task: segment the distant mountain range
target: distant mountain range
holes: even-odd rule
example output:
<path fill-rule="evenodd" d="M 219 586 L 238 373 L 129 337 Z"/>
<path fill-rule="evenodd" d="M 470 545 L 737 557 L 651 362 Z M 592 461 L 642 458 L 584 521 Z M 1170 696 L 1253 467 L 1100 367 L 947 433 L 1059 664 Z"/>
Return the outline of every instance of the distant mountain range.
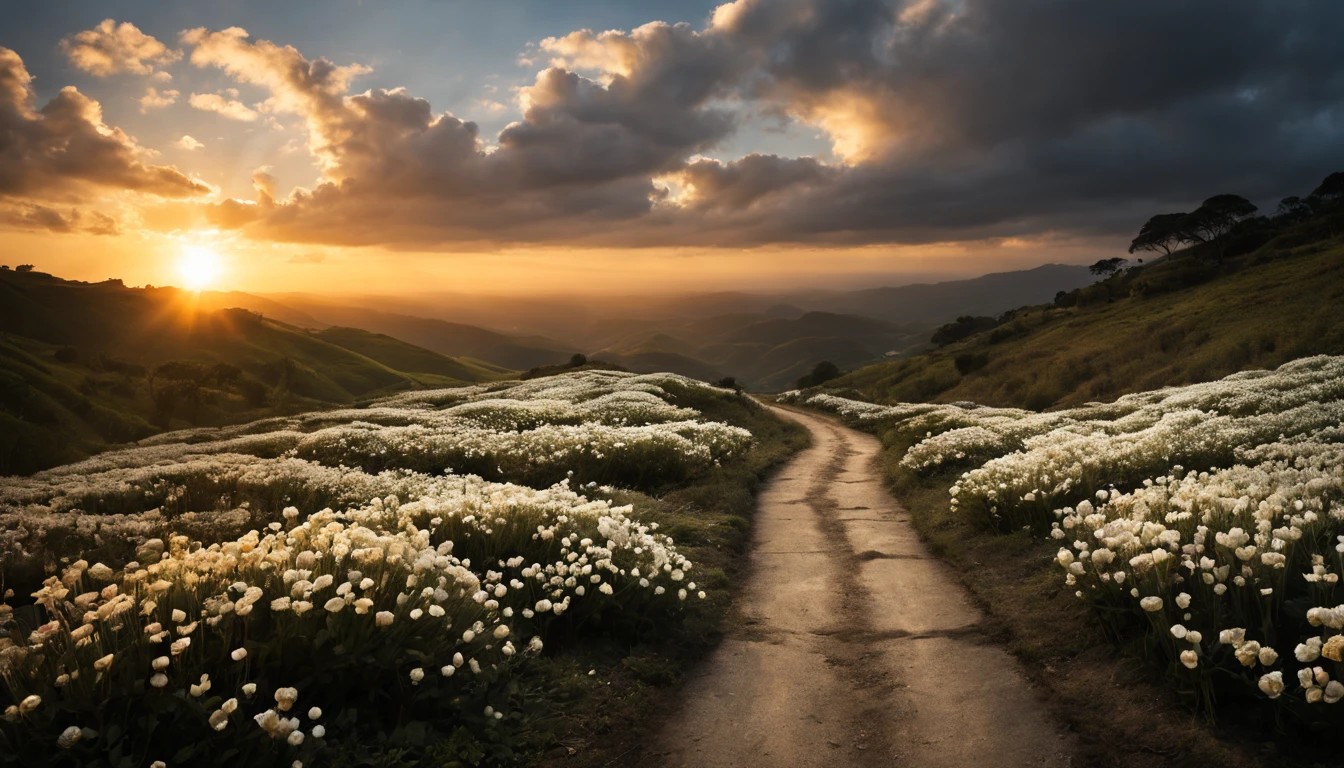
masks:
<path fill-rule="evenodd" d="M 277 294 L 245 306 L 266 313 L 262 301 L 286 321 L 347 325 L 383 333 L 440 353 L 517 369 L 554 364 L 578 352 L 640 371 L 669 370 L 709 381 L 730 375 L 752 390 L 771 391 L 785 389 L 816 363 L 826 359 L 846 368 L 921 350 L 933 328 L 964 314 L 997 314 L 1016 307 L 1042 302 L 1096 280 L 1084 266 L 1047 265 L 1030 270 L 992 274 L 972 279 L 851 291 L 814 291 L 779 294 L 720 292 L 684 296 L 614 297 L 502 297 L 489 300 L 452 295 L 396 301 L 419 315 L 387 313 L 387 297 L 349 297 L 342 301 L 302 294 Z M 488 330 L 477 323 L 497 323 L 507 330 Z"/>

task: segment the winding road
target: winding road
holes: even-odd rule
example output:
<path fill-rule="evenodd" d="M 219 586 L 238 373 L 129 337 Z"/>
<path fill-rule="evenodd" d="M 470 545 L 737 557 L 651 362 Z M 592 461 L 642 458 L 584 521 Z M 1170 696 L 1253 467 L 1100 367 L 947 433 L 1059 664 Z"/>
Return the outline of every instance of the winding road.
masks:
<path fill-rule="evenodd" d="M 850 766 L 1071 766 L 1071 743 L 1006 652 L 983 636 L 983 617 L 947 566 L 927 553 L 898 503 L 886 491 L 879 476 L 879 440 L 812 413 L 777 409 L 781 416 L 801 422 L 812 433 L 812 443 L 767 484 L 759 498 L 748 582 L 740 602 L 741 620 L 685 687 L 681 702 L 658 738 L 653 763 L 668 768 L 838 768 Z"/>

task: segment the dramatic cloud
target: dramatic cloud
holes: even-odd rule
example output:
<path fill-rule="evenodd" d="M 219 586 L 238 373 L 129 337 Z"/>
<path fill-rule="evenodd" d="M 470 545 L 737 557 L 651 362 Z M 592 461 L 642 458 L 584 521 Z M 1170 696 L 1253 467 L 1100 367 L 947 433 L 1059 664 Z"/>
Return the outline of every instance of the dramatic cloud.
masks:
<path fill-rule="evenodd" d="M 717 8 L 703 27 L 655 22 L 628 32 L 583 30 L 541 41 L 525 57 L 548 64 L 517 96 L 523 115 L 487 144 L 474 123 L 442 112 L 402 89 L 350 90 L 366 67 L 308 58 L 292 47 L 252 40 L 243 29 L 191 30 L 181 36 L 195 66 L 220 68 L 238 81 L 269 90 L 266 112 L 301 116 L 322 175 L 315 188 L 277 196 L 273 181 L 257 185 L 259 202 L 212 206 L 206 218 L 243 225 L 253 237 L 339 244 L 564 243 L 605 246 L 907 243 L 1127 231 L 1156 209 L 1229 191 L 1257 198 L 1302 191 L 1344 164 L 1344 59 L 1333 53 L 1344 32 L 1344 6 L 1307 0 L 1098 0 L 740 0 Z M 828 156 L 794 158 L 760 154 L 708 160 L 755 119 L 804 126 L 829 138 Z"/>
<path fill-rule="evenodd" d="M 179 91 L 168 89 L 161 91 L 152 86 L 147 88 L 146 93 L 138 100 L 141 114 L 147 113 L 152 110 L 166 107 L 174 104 L 180 95 Z"/>
<path fill-rule="evenodd" d="M 41 231 L 65 234 L 79 232 L 98 235 L 120 234 L 120 229 L 115 219 L 103 213 L 72 208 L 62 211 L 43 205 L 20 202 L 11 204 L 0 200 L 0 228 Z"/>
<path fill-rule="evenodd" d="M 235 99 L 230 99 L 218 94 L 202 94 L 192 93 L 189 98 L 189 104 L 194 108 L 205 111 L 215 112 L 229 119 L 246 122 L 255 121 L 259 115 L 256 111 Z"/>
<path fill-rule="evenodd" d="M 179 148 L 190 151 L 198 149 L 204 146 L 204 144 L 196 139 L 189 135 L 184 135 L 173 145 Z"/>
<path fill-rule="evenodd" d="M 68 202 L 81 199 L 96 191 L 123 190 L 175 198 L 207 194 L 211 189 L 171 167 L 149 165 L 142 160 L 149 154 L 124 132 L 103 122 L 100 105 L 70 86 L 63 89 L 47 103 L 37 110 L 29 73 L 15 51 L 0 47 L 0 201 L 12 204 L 15 200 Z"/>
<path fill-rule="evenodd" d="M 113 19 L 106 19 L 93 29 L 81 32 L 61 41 L 61 48 L 74 67 L 100 77 L 121 73 L 148 75 L 154 72 L 156 67 L 173 63 L 181 58 L 182 52 L 170 49 L 154 37 L 143 33 L 131 23 L 116 24 Z"/>

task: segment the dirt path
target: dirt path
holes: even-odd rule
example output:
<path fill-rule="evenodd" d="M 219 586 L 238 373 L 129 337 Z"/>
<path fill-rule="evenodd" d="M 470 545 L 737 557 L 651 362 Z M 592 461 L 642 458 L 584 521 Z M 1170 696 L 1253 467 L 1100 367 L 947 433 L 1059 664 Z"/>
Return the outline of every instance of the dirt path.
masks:
<path fill-rule="evenodd" d="M 659 737 L 655 762 L 669 768 L 795 768 L 857 766 L 1070 766 L 1071 747 L 1005 651 L 983 639 L 980 614 L 946 566 L 929 555 L 910 526 L 904 510 L 884 491 L 876 464 L 881 444 L 873 437 L 812 414 L 780 410 L 781 416 L 802 422 L 812 432 L 813 446 L 795 458 L 762 492 L 755 524 L 751 573 L 741 604 L 742 621 L 686 687 L 682 705 Z"/>

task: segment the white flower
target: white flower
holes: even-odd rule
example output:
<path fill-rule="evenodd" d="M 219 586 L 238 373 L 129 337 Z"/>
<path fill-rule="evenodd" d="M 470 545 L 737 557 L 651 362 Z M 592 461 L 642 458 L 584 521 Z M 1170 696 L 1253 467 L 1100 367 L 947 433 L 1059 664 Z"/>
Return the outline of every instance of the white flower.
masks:
<path fill-rule="evenodd" d="M 394 614 L 388 611 L 380 611 L 375 614 L 375 626 L 382 627 L 390 626 L 394 621 Z"/>
<path fill-rule="evenodd" d="M 1253 667 L 1259 662 L 1261 649 L 1260 644 L 1256 641 L 1246 641 L 1235 649 L 1235 656 L 1240 663 L 1247 667 Z"/>
<path fill-rule="evenodd" d="M 1306 642 L 1296 646 L 1294 655 L 1299 662 L 1308 663 L 1317 660 L 1320 656 L 1320 652 L 1323 644 L 1320 637 L 1309 638 Z"/>
<path fill-rule="evenodd" d="M 1259 650 L 1258 659 L 1260 664 L 1266 666 L 1274 665 L 1278 658 L 1278 653 L 1272 648 L 1268 647 L 1264 647 Z"/>
<path fill-rule="evenodd" d="M 1192 650 L 1186 650 L 1181 652 L 1180 656 L 1180 660 L 1183 665 L 1190 669 L 1194 669 L 1198 666 L 1199 660 L 1198 654 Z"/>
<path fill-rule="evenodd" d="M 314 706 L 308 712 L 308 718 L 312 720 L 316 720 L 321 718 L 323 713 L 322 709 L 318 707 Z"/>
<path fill-rule="evenodd" d="M 424 677 L 424 672 L 422 668 L 415 668 L 410 671 L 409 676 L 413 685 L 422 681 Z"/>
<path fill-rule="evenodd" d="M 298 692 L 296 688 L 290 687 L 286 687 L 277 689 L 274 694 L 274 698 L 277 704 L 278 711 L 289 711 L 298 698 Z"/>
<path fill-rule="evenodd" d="M 166 686 L 168 682 L 167 676 L 162 673 L 155 673 L 150 679 L 150 685 L 155 688 L 162 688 Z"/>
<path fill-rule="evenodd" d="M 339 597 L 332 597 L 324 605 L 324 609 L 332 614 L 340 612 L 344 608 L 346 604 L 344 599 Z"/>
<path fill-rule="evenodd" d="M 311 729 L 311 735 L 315 738 L 321 739 L 325 737 L 326 730 L 324 726 L 319 724 L 315 726 Z"/>
<path fill-rule="evenodd" d="M 1157 612 L 1162 610 L 1163 606 L 1163 602 L 1162 598 L 1154 596 L 1150 596 L 1140 599 L 1140 605 L 1143 610 L 1149 612 Z"/>
<path fill-rule="evenodd" d="M 247 656 L 247 650 L 241 647 L 232 651 L 230 655 L 233 661 L 243 661 Z"/>
<path fill-rule="evenodd" d="M 1282 694 L 1285 688 L 1282 673 L 1277 671 L 1261 676 L 1258 683 L 1258 687 L 1271 699 L 1276 699 Z"/>
<path fill-rule="evenodd" d="M 63 749 L 71 749 L 82 737 L 82 730 L 77 726 L 68 726 L 57 739 L 58 746 Z"/>

